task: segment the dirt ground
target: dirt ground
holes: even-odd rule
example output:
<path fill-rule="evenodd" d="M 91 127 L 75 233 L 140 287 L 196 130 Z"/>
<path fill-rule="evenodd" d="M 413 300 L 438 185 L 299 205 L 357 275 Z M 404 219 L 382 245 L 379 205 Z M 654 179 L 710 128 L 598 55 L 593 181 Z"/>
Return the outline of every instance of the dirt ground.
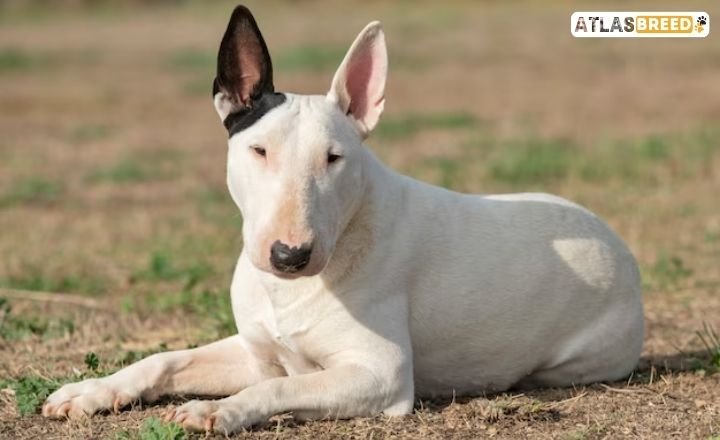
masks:
<path fill-rule="evenodd" d="M 577 201 L 601 215 L 628 243 L 643 271 L 647 343 L 639 367 L 627 381 L 565 389 L 548 389 L 448 401 L 419 401 L 413 416 L 296 424 L 288 415 L 233 438 L 527 438 L 595 439 L 643 438 L 720 439 L 720 347 L 705 347 L 699 336 L 720 330 L 720 41 L 715 34 L 704 40 L 577 40 L 570 37 L 567 22 L 573 10 L 624 10 L 624 2 L 452 2 L 250 2 L 274 58 L 276 87 L 283 91 L 324 94 L 344 51 L 369 20 L 380 19 L 385 27 L 391 59 L 385 118 L 368 144 L 388 164 L 417 178 L 469 192 L 549 191 Z M 16 385 L 29 376 L 45 384 L 95 374 L 84 360 L 90 352 L 99 357 L 99 371 L 111 370 L 154 351 L 198 345 L 233 332 L 227 294 L 232 268 L 241 248 L 240 217 L 225 191 L 226 134 L 210 103 L 215 53 L 233 3 L 223 1 L 56 2 L 7 1 L 0 8 L 0 438 L 183 438 L 151 436 L 143 421 L 160 414 L 171 401 L 78 422 L 47 421 L 35 413 L 21 415 L 15 401 L 33 396 Z M 704 10 L 720 18 L 720 10 L 714 2 L 645 2 L 633 2 L 634 10 Z"/>

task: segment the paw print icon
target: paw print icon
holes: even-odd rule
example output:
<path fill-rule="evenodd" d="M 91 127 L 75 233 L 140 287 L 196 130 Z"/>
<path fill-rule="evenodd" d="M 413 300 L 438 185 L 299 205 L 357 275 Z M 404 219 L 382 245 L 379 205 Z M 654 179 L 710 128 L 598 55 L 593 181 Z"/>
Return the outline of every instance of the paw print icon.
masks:
<path fill-rule="evenodd" d="M 702 26 L 706 25 L 707 23 L 707 17 L 705 16 L 701 16 L 697 18 L 697 23 Z"/>

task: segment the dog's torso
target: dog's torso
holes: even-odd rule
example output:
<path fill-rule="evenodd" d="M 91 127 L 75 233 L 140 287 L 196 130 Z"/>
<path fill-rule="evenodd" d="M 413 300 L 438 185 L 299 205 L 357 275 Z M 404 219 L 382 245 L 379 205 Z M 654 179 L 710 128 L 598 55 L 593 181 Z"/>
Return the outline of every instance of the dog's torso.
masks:
<path fill-rule="evenodd" d="M 412 367 L 415 390 L 422 395 L 443 395 L 503 390 L 514 385 L 563 385 L 619 378 L 633 369 L 643 342 L 642 309 L 637 268 L 634 259 L 619 238 L 592 213 L 561 198 L 543 194 L 520 194 L 489 196 L 459 194 L 403 177 L 383 167 L 369 151 L 365 158 L 369 184 L 365 203 L 340 239 L 329 265 L 321 275 L 287 282 L 257 270 L 241 255 L 233 284 L 233 303 L 240 333 L 277 362 L 283 363 L 289 374 L 326 368 L 337 361 L 357 356 L 357 362 L 371 363 L 382 349 L 391 358 L 411 357 L 412 365 L 388 363 L 401 375 Z"/>

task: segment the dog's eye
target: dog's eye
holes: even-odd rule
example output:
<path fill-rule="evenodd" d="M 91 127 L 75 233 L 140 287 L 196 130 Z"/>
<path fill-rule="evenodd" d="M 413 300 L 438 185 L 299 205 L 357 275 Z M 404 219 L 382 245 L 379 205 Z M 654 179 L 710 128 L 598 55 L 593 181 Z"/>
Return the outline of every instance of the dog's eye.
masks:
<path fill-rule="evenodd" d="M 332 153 L 328 153 L 327 160 L 328 164 L 331 164 L 336 162 L 342 158 L 342 156 L 337 154 Z"/>
<path fill-rule="evenodd" d="M 251 146 L 252 150 L 258 155 L 262 157 L 266 157 L 266 149 L 259 146 Z"/>

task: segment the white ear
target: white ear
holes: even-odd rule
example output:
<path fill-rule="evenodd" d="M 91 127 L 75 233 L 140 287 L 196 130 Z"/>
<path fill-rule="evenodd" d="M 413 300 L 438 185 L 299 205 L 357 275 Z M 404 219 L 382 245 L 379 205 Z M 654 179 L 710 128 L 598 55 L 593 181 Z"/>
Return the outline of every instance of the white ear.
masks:
<path fill-rule="evenodd" d="M 376 21 L 367 25 L 356 38 L 334 76 L 331 88 L 327 95 L 328 100 L 335 102 L 343 113 L 347 114 L 356 124 L 363 138 L 367 137 L 370 131 L 375 127 L 384 108 L 384 92 L 388 66 L 387 53 L 384 35 L 381 24 Z"/>

